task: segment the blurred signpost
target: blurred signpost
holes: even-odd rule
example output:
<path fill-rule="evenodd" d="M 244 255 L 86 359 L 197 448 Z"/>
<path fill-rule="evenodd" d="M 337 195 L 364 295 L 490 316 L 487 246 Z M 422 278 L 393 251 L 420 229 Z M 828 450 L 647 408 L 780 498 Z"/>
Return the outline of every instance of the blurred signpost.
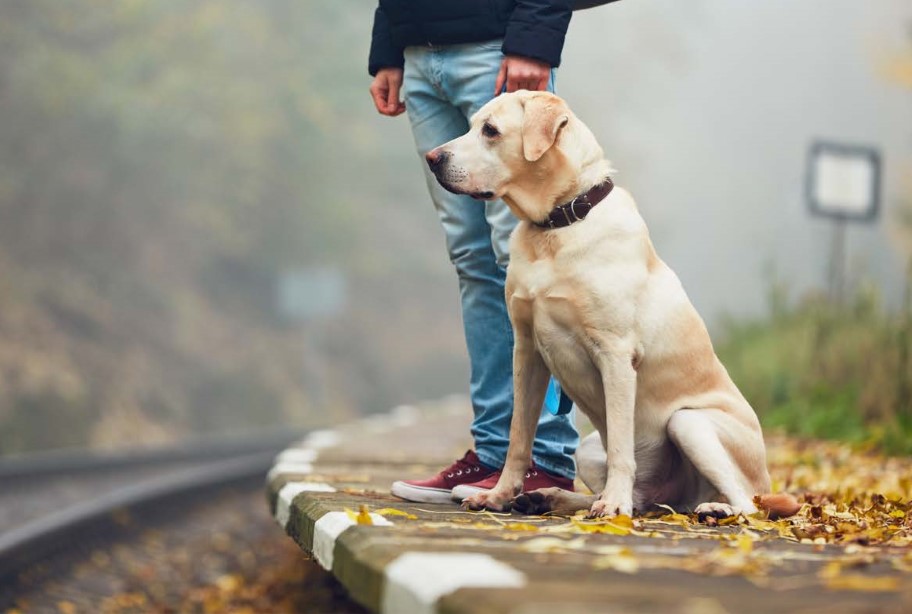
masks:
<path fill-rule="evenodd" d="M 347 301 L 347 285 L 345 276 L 339 269 L 330 267 L 304 267 L 283 272 L 279 277 L 276 293 L 277 308 L 282 317 L 289 321 L 302 322 L 321 317 L 330 316 L 342 309 Z"/>
<path fill-rule="evenodd" d="M 876 220 L 879 207 L 880 183 L 880 157 L 876 148 L 819 141 L 812 144 L 809 152 L 806 195 L 811 215 L 831 218 L 835 222 L 829 270 L 830 297 L 835 301 L 842 301 L 845 282 L 846 240 L 846 223 L 870 223 Z"/>
<path fill-rule="evenodd" d="M 276 309 L 286 322 L 299 324 L 303 347 L 302 375 L 305 388 L 314 407 L 324 407 L 328 402 L 325 382 L 329 372 L 324 362 L 326 341 L 319 320 L 323 318 L 329 318 L 339 313 L 347 304 L 349 295 L 347 278 L 339 268 L 314 266 L 288 270 L 279 275 L 276 286 Z M 315 320 L 318 326 L 306 326 Z"/>

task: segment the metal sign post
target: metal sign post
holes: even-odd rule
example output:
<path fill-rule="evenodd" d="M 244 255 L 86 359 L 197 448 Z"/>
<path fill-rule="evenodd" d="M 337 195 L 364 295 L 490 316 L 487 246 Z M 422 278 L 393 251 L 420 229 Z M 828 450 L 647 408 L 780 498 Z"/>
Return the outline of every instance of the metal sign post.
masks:
<path fill-rule="evenodd" d="M 327 386 L 328 372 L 325 360 L 327 342 L 322 323 L 339 314 L 349 303 L 349 282 L 344 272 L 336 267 L 310 266 L 286 271 L 278 277 L 275 289 L 275 303 L 277 311 L 285 323 L 295 327 L 302 343 L 302 359 L 301 374 L 305 388 L 314 407 L 325 407 L 330 400 Z"/>
<path fill-rule="evenodd" d="M 809 152 L 806 195 L 811 215 L 834 219 L 834 226 L 829 269 L 829 290 L 832 301 L 841 302 L 845 291 L 846 264 L 846 227 L 849 222 L 870 223 L 876 220 L 879 207 L 880 185 L 880 157 L 876 148 L 819 141 L 812 144 Z"/>

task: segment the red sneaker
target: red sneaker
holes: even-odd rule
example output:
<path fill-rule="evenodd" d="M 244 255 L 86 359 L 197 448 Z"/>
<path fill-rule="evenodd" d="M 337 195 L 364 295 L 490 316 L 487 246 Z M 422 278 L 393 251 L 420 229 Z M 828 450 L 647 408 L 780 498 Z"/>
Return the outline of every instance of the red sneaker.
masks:
<path fill-rule="evenodd" d="M 477 482 L 493 474 L 499 474 L 481 463 L 474 451 L 470 450 L 462 457 L 433 477 L 425 480 L 397 481 L 392 484 L 391 491 L 393 495 L 406 500 L 415 502 L 438 503 L 448 503 L 452 501 L 452 488 L 464 484 Z"/>
<path fill-rule="evenodd" d="M 533 465 L 524 476 L 523 492 L 551 487 L 557 487 L 572 492 L 574 491 L 574 484 L 572 479 L 551 474 Z M 473 483 L 468 483 L 454 487 L 452 491 L 452 499 L 460 502 L 466 498 L 478 492 L 490 490 L 494 488 L 500 477 L 502 471 L 495 471 L 486 478 Z"/>

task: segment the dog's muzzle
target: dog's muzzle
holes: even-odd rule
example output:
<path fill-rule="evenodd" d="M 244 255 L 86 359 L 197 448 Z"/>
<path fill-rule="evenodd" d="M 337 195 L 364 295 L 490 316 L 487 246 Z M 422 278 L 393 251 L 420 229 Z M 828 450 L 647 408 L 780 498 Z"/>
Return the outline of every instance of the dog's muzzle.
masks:
<path fill-rule="evenodd" d="M 441 169 L 443 169 L 450 156 L 448 152 L 435 149 L 428 152 L 425 157 L 430 170 L 439 178 Z"/>
<path fill-rule="evenodd" d="M 427 164 L 441 186 L 449 192 L 460 195 L 468 195 L 478 200 L 489 200 L 494 198 L 494 193 L 490 191 L 474 192 L 468 192 L 455 186 L 463 181 L 466 175 L 465 171 L 461 169 L 448 166 L 451 156 L 449 152 L 441 150 L 435 149 L 428 152 L 425 157 Z"/>

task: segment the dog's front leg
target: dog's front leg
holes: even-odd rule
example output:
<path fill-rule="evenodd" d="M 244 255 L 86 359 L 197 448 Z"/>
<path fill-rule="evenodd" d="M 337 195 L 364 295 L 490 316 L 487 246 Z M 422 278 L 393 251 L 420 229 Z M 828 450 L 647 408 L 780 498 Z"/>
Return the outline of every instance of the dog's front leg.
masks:
<path fill-rule="evenodd" d="M 594 358 L 600 370 L 605 397 L 606 429 L 603 439 L 606 445 L 607 461 L 607 477 L 604 489 L 590 509 L 590 517 L 614 516 L 619 514 L 632 515 L 632 500 L 636 466 L 634 450 L 634 424 L 636 388 L 636 373 L 632 364 L 633 353 L 625 343 L 605 343 Z"/>
<path fill-rule="evenodd" d="M 550 374 L 532 339 L 531 330 L 521 331 L 517 328 L 514 349 L 514 404 L 506 462 L 497 485 L 490 491 L 480 492 L 465 499 L 462 504 L 469 509 L 490 509 L 498 511 L 509 511 L 512 499 L 522 492 L 524 477 L 531 462 L 534 438 L 549 380 Z"/>

